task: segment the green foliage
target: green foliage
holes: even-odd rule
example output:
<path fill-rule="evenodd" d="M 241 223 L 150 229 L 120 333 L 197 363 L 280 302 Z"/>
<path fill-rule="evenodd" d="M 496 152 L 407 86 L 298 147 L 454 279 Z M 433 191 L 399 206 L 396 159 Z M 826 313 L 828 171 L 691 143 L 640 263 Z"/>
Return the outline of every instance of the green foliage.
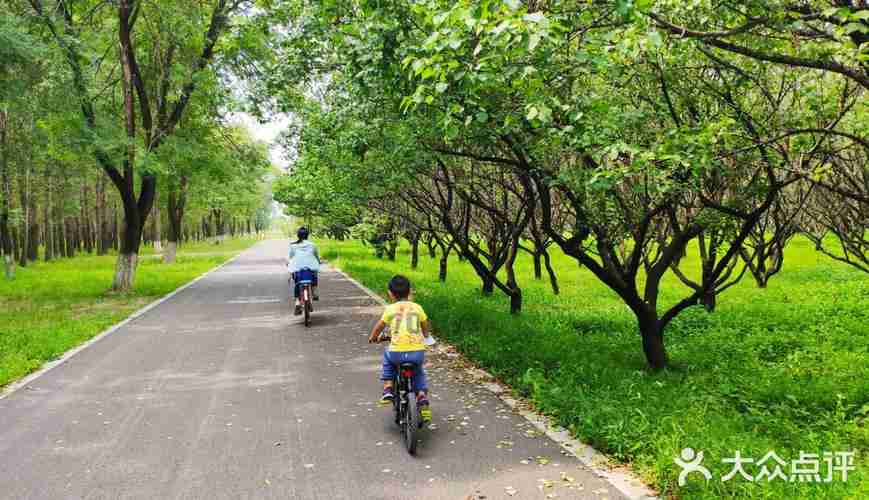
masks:
<path fill-rule="evenodd" d="M 19 97 L 19 94 L 25 90 L 26 79 L 21 76 L 27 73 L 27 67 L 35 64 L 37 60 L 45 55 L 45 48 L 38 39 L 32 36 L 20 18 L 12 15 L 4 10 L 0 14 L 0 106 L 7 105 L 8 101 Z"/>
<path fill-rule="evenodd" d="M 797 239 L 788 250 L 788 262 L 780 277 L 765 291 L 744 282 L 722 299 L 714 315 L 694 307 L 674 321 L 667 335 L 674 366 L 656 375 L 646 371 L 633 316 L 614 294 L 559 252 L 552 255 L 563 286 L 561 296 L 551 296 L 545 282 L 533 281 L 531 259 L 521 258 L 517 269 L 524 286 L 526 305 L 521 318 L 508 315 L 497 299 L 481 297 L 472 268 L 451 258 L 447 283 L 437 282 L 437 261 L 423 258 L 418 270 L 410 270 L 406 251 L 395 263 L 373 258 L 361 243 L 322 242 L 323 255 L 369 287 L 383 294 L 392 274 L 405 273 L 415 285 L 417 299 L 433 320 L 436 333 L 526 396 L 582 440 L 628 464 L 667 496 L 682 498 L 865 498 L 869 488 L 869 473 L 865 453 L 869 446 L 869 349 L 869 280 L 860 272 L 818 256 L 806 241 Z M 850 473 L 848 483 L 812 484 L 780 481 L 752 483 L 737 478 L 723 484 L 719 479 L 731 469 L 720 461 L 738 450 L 757 459 L 771 449 L 787 461 L 807 452 L 856 450 L 858 471 Z M 704 487 L 703 481 L 691 481 L 682 489 L 675 484 L 680 469 L 672 460 L 687 446 L 703 451 L 716 478 Z M 662 301 L 679 300 L 679 284 L 674 278 L 665 280 Z"/>

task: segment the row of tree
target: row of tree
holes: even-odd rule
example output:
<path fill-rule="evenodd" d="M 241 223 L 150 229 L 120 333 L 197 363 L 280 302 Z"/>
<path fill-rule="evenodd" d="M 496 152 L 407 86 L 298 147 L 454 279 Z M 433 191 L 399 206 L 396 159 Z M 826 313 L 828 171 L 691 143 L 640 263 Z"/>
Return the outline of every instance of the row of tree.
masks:
<path fill-rule="evenodd" d="M 269 18 L 252 0 L 214 0 L 209 2 L 118 0 L 0 0 L 0 243 L 8 277 L 16 260 L 21 265 L 41 257 L 48 260 L 82 251 L 105 253 L 114 248 L 118 255 L 113 290 L 124 291 L 133 285 L 141 241 L 167 242 L 165 261 L 173 262 L 179 241 L 264 230 L 271 212 L 270 179 L 275 176 L 265 147 L 232 121 L 244 86 L 238 78 L 256 67 L 258 55 L 267 42 Z"/>
<path fill-rule="evenodd" d="M 702 2 L 660 1 L 431 0 L 389 1 L 310 2 L 293 30 L 283 34 L 281 49 L 288 64 L 276 69 L 282 87 L 269 89 L 296 109 L 298 121 L 285 140 L 299 154 L 291 174 L 279 180 L 275 197 L 329 232 L 357 225 L 388 256 L 400 237 L 411 241 L 415 263 L 420 243 L 440 252 L 442 277 L 452 251 L 468 262 L 479 276 L 483 293 L 504 292 L 515 314 L 522 308 L 522 291 L 513 268 L 519 251 L 533 254 L 538 278 L 546 270 L 555 293 L 560 289 L 548 252 L 555 245 L 609 287 L 636 316 L 644 353 L 652 369 L 667 366 L 664 329 L 682 310 L 699 304 L 712 311 L 719 295 L 749 273 L 761 287 L 782 267 L 788 241 L 799 232 L 812 239 L 818 250 L 865 272 L 869 270 L 869 178 L 867 167 L 869 118 L 869 6 L 860 0 Z M 683 298 L 662 303 L 661 281 L 672 273 L 686 286 Z M 695 246 L 699 260 L 684 258 Z"/>

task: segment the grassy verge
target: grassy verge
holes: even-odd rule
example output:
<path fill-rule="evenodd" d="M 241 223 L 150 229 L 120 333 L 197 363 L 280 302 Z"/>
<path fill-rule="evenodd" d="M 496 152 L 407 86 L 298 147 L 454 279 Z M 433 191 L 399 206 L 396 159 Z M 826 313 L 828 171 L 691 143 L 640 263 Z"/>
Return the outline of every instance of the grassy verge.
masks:
<path fill-rule="evenodd" d="M 805 241 L 797 241 L 789 247 L 784 271 L 763 291 L 747 279 L 721 296 L 717 312 L 710 314 L 699 308 L 690 309 L 674 321 L 665 333 L 673 367 L 655 375 L 647 372 L 633 316 L 614 294 L 563 254 L 554 256 L 563 292 L 554 297 L 544 281 L 534 281 L 530 258 L 519 262 L 518 270 L 525 297 L 525 311 L 518 317 L 510 317 L 504 296 L 481 297 L 477 278 L 469 266 L 452 260 L 447 284 L 437 283 L 437 262 L 422 256 L 419 270 L 410 270 L 408 253 L 401 253 L 397 263 L 375 259 L 370 250 L 355 242 L 324 242 L 324 255 L 372 289 L 384 293 L 388 278 L 398 271 L 409 276 L 417 289 L 417 299 L 432 317 L 438 334 L 533 401 L 541 411 L 553 416 L 577 436 L 619 461 L 627 462 L 652 485 L 674 498 L 869 499 L 869 290 L 869 277 L 816 254 Z M 790 477 L 792 462 L 804 453 L 856 451 L 855 468 L 843 483 L 839 471 L 830 483 L 788 482 L 780 479 L 749 481 L 738 475 L 724 483 L 722 479 L 733 467 L 721 460 L 734 457 L 736 450 L 758 461 L 771 450 L 785 462 L 782 472 Z M 676 484 L 680 469 L 673 461 L 686 446 L 704 452 L 704 464 L 714 475 L 708 483 L 695 473 L 682 488 Z M 661 304 L 676 302 L 683 288 L 673 280 L 665 282 Z M 745 471 L 754 478 L 762 472 L 758 464 L 746 464 Z M 823 455 L 819 460 L 821 480 L 828 475 Z M 773 473 L 777 464 L 768 459 L 766 468 Z"/>
<path fill-rule="evenodd" d="M 221 246 L 206 243 L 184 246 L 179 249 L 177 264 L 165 266 L 150 252 L 144 252 L 138 267 L 134 290 L 126 294 L 114 294 L 106 293 L 112 282 L 115 256 L 83 256 L 46 263 L 42 262 L 16 269 L 16 278 L 12 281 L 0 280 L 0 387 L 5 385 L 39 368 L 44 362 L 57 358 L 66 351 L 89 339 L 149 302 L 169 292 L 218 265 L 256 241 L 251 239 L 226 240 Z"/>

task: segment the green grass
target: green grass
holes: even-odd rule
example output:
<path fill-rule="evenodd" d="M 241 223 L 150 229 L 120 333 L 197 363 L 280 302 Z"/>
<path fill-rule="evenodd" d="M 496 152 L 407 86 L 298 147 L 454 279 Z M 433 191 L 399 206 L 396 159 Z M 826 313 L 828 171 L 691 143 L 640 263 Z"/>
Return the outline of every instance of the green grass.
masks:
<path fill-rule="evenodd" d="M 112 294 L 107 292 L 113 277 L 115 256 L 81 256 L 71 259 L 62 259 L 47 263 L 33 263 L 24 268 L 16 268 L 15 280 L 9 281 L 0 278 L 0 387 L 5 385 L 39 368 L 44 362 L 55 359 L 68 350 L 91 338 L 149 302 L 173 290 L 221 263 L 255 242 L 251 239 L 226 240 L 221 246 L 205 243 L 186 245 L 179 248 L 177 264 L 163 265 L 153 252 L 144 248 L 137 272 L 134 290 L 125 294 Z"/>
<path fill-rule="evenodd" d="M 545 281 L 534 281 L 530 258 L 523 258 L 517 267 L 526 303 L 520 317 L 510 317 L 505 296 L 480 297 L 478 280 L 469 265 L 452 260 L 447 284 L 437 283 L 437 262 L 423 256 L 419 270 L 411 271 L 405 247 L 397 262 L 376 260 L 369 249 L 356 242 L 323 242 L 324 255 L 371 288 L 383 294 L 389 277 L 398 271 L 409 276 L 415 285 L 417 299 L 432 317 L 437 333 L 514 388 L 584 441 L 627 464 L 667 496 L 676 498 L 869 499 L 869 277 L 815 253 L 806 241 L 795 241 L 788 249 L 784 271 L 773 278 L 767 290 L 756 289 L 750 277 L 720 297 L 717 311 L 710 315 L 699 307 L 687 310 L 666 329 L 666 340 L 673 367 L 656 375 L 647 371 L 634 318 L 615 295 L 567 256 L 554 256 L 563 292 L 559 297 L 551 294 Z M 726 483 L 720 480 L 731 468 L 720 461 L 735 452 L 758 459 L 771 450 L 788 463 L 800 454 L 856 450 L 857 471 L 849 473 L 849 481 L 819 484 L 777 481 L 753 483 L 738 476 Z M 673 460 L 685 446 L 703 451 L 714 480 L 706 483 L 693 474 L 684 488 L 676 484 L 680 469 Z M 675 303 L 684 291 L 675 278 L 664 281 L 662 304 Z M 748 474 L 756 475 L 760 470 L 747 466 Z M 821 460 L 822 477 L 826 475 L 826 464 Z"/>

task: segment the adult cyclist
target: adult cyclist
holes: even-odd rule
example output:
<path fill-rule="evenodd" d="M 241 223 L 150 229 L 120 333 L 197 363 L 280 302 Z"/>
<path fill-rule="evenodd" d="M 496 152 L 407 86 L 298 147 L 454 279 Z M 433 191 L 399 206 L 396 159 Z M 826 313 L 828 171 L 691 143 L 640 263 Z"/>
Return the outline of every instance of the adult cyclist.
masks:
<path fill-rule="evenodd" d="M 289 265 L 289 269 L 292 274 L 295 301 L 294 310 L 295 315 L 302 315 L 302 307 L 300 301 L 300 273 L 306 270 L 310 272 L 313 276 L 313 300 L 319 300 L 318 287 L 318 273 L 321 261 L 316 245 L 308 240 L 309 234 L 309 230 L 305 227 L 300 227 L 297 232 L 298 240 L 290 243 L 288 257 Z"/>

